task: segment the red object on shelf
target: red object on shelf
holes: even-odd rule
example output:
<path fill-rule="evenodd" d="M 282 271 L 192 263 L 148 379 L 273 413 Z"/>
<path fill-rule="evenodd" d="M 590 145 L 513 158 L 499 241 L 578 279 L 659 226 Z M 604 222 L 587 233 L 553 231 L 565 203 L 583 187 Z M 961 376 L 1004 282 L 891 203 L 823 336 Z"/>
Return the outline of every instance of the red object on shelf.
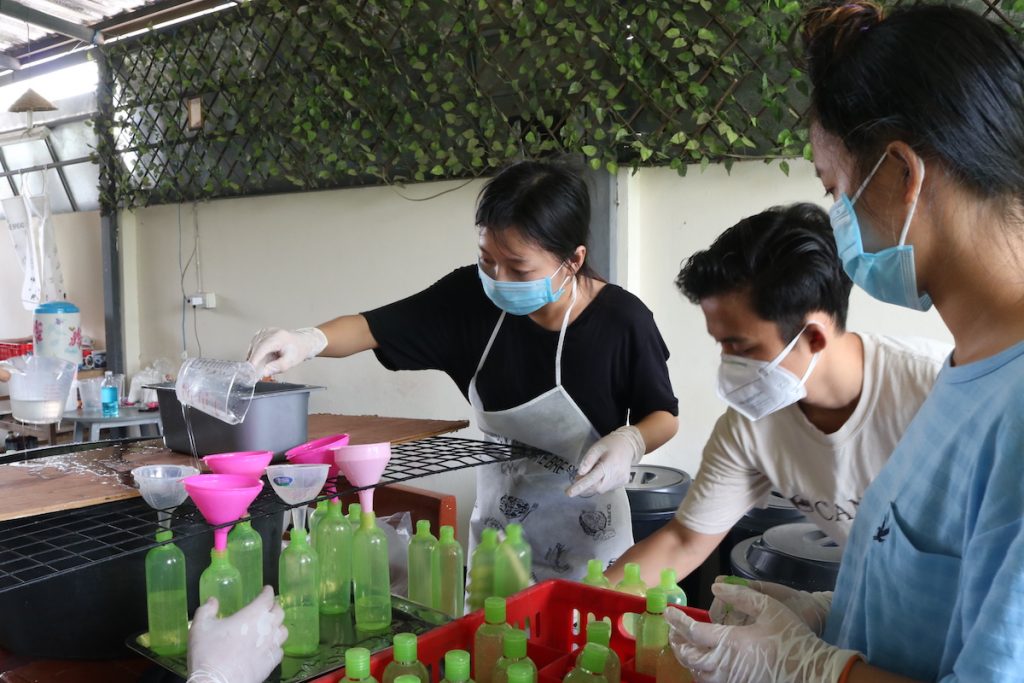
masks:
<path fill-rule="evenodd" d="M 653 683 L 653 677 L 634 672 L 631 665 L 635 652 L 635 640 L 622 628 L 622 616 L 628 613 L 644 613 L 646 605 L 644 598 L 564 580 L 550 580 L 529 588 L 507 599 L 507 622 L 528 632 L 528 654 L 538 668 L 538 683 L 559 683 L 575 662 L 579 650 L 586 642 L 586 624 L 592 617 L 598 619 L 609 617 L 613 623 L 611 646 L 622 662 L 622 680 L 627 683 Z M 432 683 L 440 681 L 443 675 L 441 664 L 446 653 L 454 649 L 468 650 L 472 655 L 475 632 L 485 619 L 483 611 L 479 610 L 419 636 L 418 641 L 418 658 L 429 669 Z M 392 660 L 394 650 L 390 648 L 374 654 L 371 659 L 371 674 L 381 681 L 384 669 Z M 344 677 L 344 668 L 315 679 L 315 683 L 336 683 Z M 681 608 L 697 621 L 710 622 L 707 611 L 692 608 Z"/>
<path fill-rule="evenodd" d="M 12 339 L 0 341 L 0 360 L 4 360 L 32 353 L 33 347 L 30 336 L 22 339 Z"/>

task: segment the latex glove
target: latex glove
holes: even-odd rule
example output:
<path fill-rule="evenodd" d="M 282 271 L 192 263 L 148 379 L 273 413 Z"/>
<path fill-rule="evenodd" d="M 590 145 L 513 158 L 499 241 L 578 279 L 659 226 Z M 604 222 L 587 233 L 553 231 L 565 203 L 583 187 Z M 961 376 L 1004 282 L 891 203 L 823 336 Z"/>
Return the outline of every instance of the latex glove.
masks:
<path fill-rule="evenodd" d="M 678 609 L 667 610 L 665 615 L 670 627 L 670 644 L 679 662 L 692 671 L 700 683 L 836 683 L 851 658 L 860 656 L 856 651 L 838 649 L 820 639 L 787 607 L 773 598 L 744 586 L 716 583 L 711 588 L 716 597 L 729 603 L 754 619 L 749 625 L 738 626 L 698 623 Z"/>
<path fill-rule="evenodd" d="M 566 492 L 569 497 L 588 496 L 607 492 L 628 484 L 631 467 L 638 462 L 646 452 L 646 445 L 638 428 L 629 424 L 617 429 L 594 443 L 586 453 L 579 465 L 576 479 Z"/>
<path fill-rule="evenodd" d="M 189 636 L 188 659 L 189 678 L 187 683 L 262 683 L 280 662 L 283 656 L 282 645 L 287 637 L 287 628 L 283 626 L 284 612 L 275 599 L 273 590 L 266 585 L 262 592 L 248 605 L 229 617 L 217 619 L 218 602 L 213 597 L 195 611 Z"/>
<path fill-rule="evenodd" d="M 301 363 L 318 355 L 329 344 L 325 335 L 319 328 L 302 328 L 292 331 L 275 328 L 264 328 L 255 335 L 249 346 L 248 360 L 256 367 L 259 376 L 275 375 L 297 366 Z"/>
<path fill-rule="evenodd" d="M 745 581 L 742 585 L 746 585 L 751 589 L 769 596 L 780 602 L 796 614 L 816 635 L 821 636 L 824 631 L 826 620 L 831 607 L 832 592 L 810 592 L 797 590 L 777 583 L 754 581 Z M 728 625 L 745 625 L 753 621 L 752 617 L 717 597 L 713 600 L 709 613 L 713 622 Z M 727 577 L 716 577 L 716 583 L 722 583 Z"/>

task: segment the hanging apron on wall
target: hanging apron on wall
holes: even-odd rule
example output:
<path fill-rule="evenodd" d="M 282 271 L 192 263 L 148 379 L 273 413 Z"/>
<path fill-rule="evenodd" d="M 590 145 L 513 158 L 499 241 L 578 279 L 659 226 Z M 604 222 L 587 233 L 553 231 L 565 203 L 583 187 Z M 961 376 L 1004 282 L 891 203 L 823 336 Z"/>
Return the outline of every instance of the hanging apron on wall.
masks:
<path fill-rule="evenodd" d="M 28 186 L 27 177 L 23 176 L 19 196 L 2 200 L 3 207 L 12 241 L 25 275 L 21 292 L 22 304 L 26 310 L 33 311 L 39 304 L 49 301 L 62 301 L 65 297 L 63 278 L 58 256 L 49 200 L 46 193 L 47 177 L 44 170 L 42 194 L 32 194 Z"/>
<path fill-rule="evenodd" d="M 545 451 L 551 455 L 478 467 L 476 500 L 470 522 L 470 557 L 485 527 L 501 529 L 511 523 L 522 523 L 525 537 L 532 547 L 534 581 L 542 581 L 550 578 L 579 579 L 585 575 L 587 559 L 597 558 L 606 563 L 616 558 L 633 545 L 628 499 L 623 488 L 586 498 L 570 498 L 564 492 L 574 478 L 583 455 L 601 436 L 561 384 L 561 358 L 566 330 L 577 293 L 574 279 L 571 303 L 562 323 L 556 351 L 554 388 L 521 405 L 501 411 L 485 411 L 476 388 L 477 377 L 487 358 L 505 317 L 502 313 L 485 348 L 469 387 L 469 399 L 475 413 L 476 423 L 489 440 L 502 443 L 518 442 Z"/>

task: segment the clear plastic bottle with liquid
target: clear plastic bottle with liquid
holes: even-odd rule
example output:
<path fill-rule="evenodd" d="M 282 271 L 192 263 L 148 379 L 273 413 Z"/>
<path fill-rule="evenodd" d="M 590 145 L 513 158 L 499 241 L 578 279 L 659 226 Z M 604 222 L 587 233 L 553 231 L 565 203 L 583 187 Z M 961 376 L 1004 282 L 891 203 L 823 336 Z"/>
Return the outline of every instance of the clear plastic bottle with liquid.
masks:
<path fill-rule="evenodd" d="M 309 535 L 310 545 L 316 550 L 316 528 L 327 513 L 329 504 L 325 498 L 324 500 L 318 500 L 314 510 L 309 513 L 307 524 L 309 531 Z"/>
<path fill-rule="evenodd" d="M 615 590 L 622 592 L 641 596 L 645 596 L 647 591 L 647 586 L 642 579 L 640 571 L 640 565 L 636 563 L 627 563 L 624 567 L 624 575 L 622 580 L 615 586 Z"/>
<path fill-rule="evenodd" d="M 484 606 L 485 622 L 475 632 L 473 657 L 474 665 L 474 672 L 476 683 L 492 683 L 495 666 L 503 653 L 503 646 L 504 636 L 509 632 L 510 628 L 506 621 L 506 602 L 504 598 L 494 596 L 486 598 Z"/>
<path fill-rule="evenodd" d="M 470 655 L 468 651 L 462 650 L 450 650 L 445 654 L 444 661 L 444 677 L 441 683 L 474 683 L 470 677 Z"/>
<path fill-rule="evenodd" d="M 310 656 L 317 652 L 320 640 L 318 599 L 319 579 L 319 564 L 316 552 L 310 547 L 305 529 L 297 529 L 293 527 L 289 544 L 281 553 L 279 564 L 279 598 L 285 614 L 284 624 L 288 630 L 288 636 L 282 648 L 285 654 L 294 657 Z"/>
<path fill-rule="evenodd" d="M 506 537 L 499 545 L 496 553 L 494 571 L 495 593 L 498 597 L 508 597 L 524 589 L 529 586 L 532 566 L 532 549 L 523 537 L 521 524 L 509 524 L 505 529 Z"/>
<path fill-rule="evenodd" d="M 662 651 L 658 658 L 656 677 L 656 683 L 693 683 L 694 679 L 692 673 L 679 663 L 671 646 L 666 646 Z"/>
<path fill-rule="evenodd" d="M 421 683 L 431 683 L 429 674 L 425 666 L 418 660 L 417 645 L 417 635 L 410 633 L 399 633 L 394 636 L 393 643 L 393 660 L 386 666 L 382 676 L 382 683 L 401 683 L 401 676 L 414 676 Z"/>
<path fill-rule="evenodd" d="M 656 677 L 658 660 L 663 649 L 668 645 L 669 635 L 669 628 L 664 616 L 667 603 L 667 596 L 663 591 L 657 588 L 649 590 L 646 597 L 647 603 L 646 612 L 638 617 L 636 621 L 636 652 L 634 668 L 637 672 Z"/>
<path fill-rule="evenodd" d="M 319 593 L 319 611 L 325 614 L 340 614 L 350 609 L 353 531 L 347 520 L 341 513 L 341 501 L 335 500 L 330 502 L 326 510 L 318 516 L 320 520 L 312 536 L 320 564 Z"/>
<path fill-rule="evenodd" d="M 439 600 L 434 608 L 454 618 L 463 616 L 465 609 L 465 586 L 464 555 L 462 547 L 454 535 L 454 527 L 446 525 L 441 527 L 439 540 L 436 552 L 438 559 L 437 564 L 439 571 Z"/>
<path fill-rule="evenodd" d="M 254 599 L 263 588 L 263 547 L 261 535 L 252 528 L 251 521 L 246 520 L 236 523 L 228 535 L 228 556 L 231 563 L 240 573 L 242 580 L 242 604 L 246 605 Z"/>
<path fill-rule="evenodd" d="M 687 597 L 684 591 L 678 584 L 678 579 L 675 570 L 670 568 L 665 568 L 660 575 L 660 582 L 657 587 L 665 593 L 667 597 L 667 601 L 669 605 L 687 606 Z"/>
<path fill-rule="evenodd" d="M 416 531 L 409 542 L 407 556 L 408 600 L 429 607 L 435 607 L 440 601 L 440 580 L 439 557 L 437 553 L 438 539 L 431 533 L 429 520 L 419 520 L 416 524 Z"/>
<path fill-rule="evenodd" d="M 351 503 L 348 508 L 347 519 L 353 531 L 358 530 L 360 526 L 361 514 L 361 504 L 357 503 Z"/>
<path fill-rule="evenodd" d="M 609 648 L 593 643 L 588 643 L 584 648 L 579 658 L 577 666 L 568 673 L 563 679 L 563 683 L 608 683 L 603 672 L 609 651 Z"/>
<path fill-rule="evenodd" d="M 527 655 L 527 637 L 524 631 L 510 627 L 503 637 L 503 655 L 496 663 L 491 683 L 510 683 L 508 677 L 508 670 L 511 665 L 522 662 L 532 669 L 533 674 L 536 678 L 537 670 L 535 664 Z"/>
<path fill-rule="evenodd" d="M 587 643 L 595 643 L 608 648 L 608 653 L 603 671 L 608 683 L 621 683 L 621 662 L 618 655 L 610 646 L 612 627 L 608 621 L 600 621 L 592 621 L 587 624 L 586 635 Z M 578 667 L 580 663 L 579 658 L 583 656 L 581 651 L 576 663 Z"/>
<path fill-rule="evenodd" d="M 184 654 L 187 649 L 189 628 L 188 620 L 186 572 L 186 559 L 182 551 L 172 542 L 149 550 L 145 559 L 148 621 L 150 649 L 162 656 L 172 656 Z M 172 531 L 165 530 L 156 533 L 156 541 L 162 543 L 172 539 Z"/>
<path fill-rule="evenodd" d="M 112 371 L 105 371 L 103 379 L 101 383 L 100 393 L 101 401 L 101 411 L 103 417 L 119 417 L 119 403 L 118 386 L 114 379 Z"/>
<path fill-rule="evenodd" d="M 355 619 L 357 629 L 368 632 L 374 632 L 387 629 L 391 624 L 392 613 L 391 608 L 390 575 L 387 538 L 377 526 L 374 513 L 370 511 L 362 511 L 360 517 L 360 526 L 353 536 L 352 567 Z"/>
<path fill-rule="evenodd" d="M 587 575 L 582 579 L 582 583 L 592 586 L 603 588 L 612 589 L 613 587 L 609 579 L 605 577 L 603 571 L 604 569 L 602 561 L 598 559 L 590 559 L 587 564 Z"/>
<path fill-rule="evenodd" d="M 227 550 L 220 551 L 215 548 L 211 550 L 211 563 L 203 572 L 200 577 L 200 604 L 205 604 L 211 596 L 218 600 L 218 617 L 223 618 L 231 615 L 238 611 L 243 605 L 243 584 L 240 572 L 230 562 Z"/>
<path fill-rule="evenodd" d="M 480 542 L 473 551 L 469 569 L 468 600 L 470 610 L 475 611 L 483 608 L 486 598 L 494 596 L 494 565 L 498 542 L 497 530 L 491 528 L 486 528 L 482 530 Z"/>
<path fill-rule="evenodd" d="M 342 678 L 341 683 L 377 683 L 377 680 L 370 674 L 370 664 L 371 654 L 368 649 L 360 647 L 354 647 L 345 650 L 345 676 Z"/>

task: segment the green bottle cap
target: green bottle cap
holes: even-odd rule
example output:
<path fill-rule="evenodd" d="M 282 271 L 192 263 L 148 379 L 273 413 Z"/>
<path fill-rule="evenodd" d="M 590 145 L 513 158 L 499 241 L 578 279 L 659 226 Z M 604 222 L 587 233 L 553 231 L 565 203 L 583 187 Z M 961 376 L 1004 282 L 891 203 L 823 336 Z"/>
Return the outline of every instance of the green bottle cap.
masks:
<path fill-rule="evenodd" d="M 526 662 L 516 662 L 509 666 L 506 672 L 509 683 L 534 683 L 534 669 Z"/>
<path fill-rule="evenodd" d="M 461 683 L 468 680 L 470 675 L 470 653 L 464 650 L 452 650 L 447 652 L 444 659 L 445 673 L 445 679 L 452 683 Z"/>
<path fill-rule="evenodd" d="M 509 525 L 505 528 L 506 540 L 514 543 L 518 543 L 522 542 L 522 527 L 519 523 L 514 523 Z"/>
<path fill-rule="evenodd" d="M 155 540 L 158 542 L 163 542 L 171 540 L 173 537 L 173 532 L 170 530 L 163 530 L 156 533 Z"/>
<path fill-rule="evenodd" d="M 410 633 L 400 633 L 395 635 L 393 640 L 394 654 L 394 660 L 398 662 L 414 662 L 417 658 L 417 635 Z"/>
<path fill-rule="evenodd" d="M 667 569 L 663 569 L 660 575 L 660 581 L 659 588 L 668 591 L 670 591 L 678 588 L 677 584 L 678 582 L 676 573 L 674 569 L 669 568 Z"/>
<path fill-rule="evenodd" d="M 353 679 L 360 679 L 367 678 L 370 674 L 370 659 L 371 653 L 367 648 L 355 647 L 345 651 L 345 658 L 346 678 Z"/>
<path fill-rule="evenodd" d="M 502 624 L 506 622 L 506 602 L 504 598 L 492 596 L 485 599 L 484 607 L 485 613 L 485 619 L 487 623 L 496 624 Z"/>
<path fill-rule="evenodd" d="M 441 527 L 440 532 L 440 542 L 445 543 L 450 543 L 454 542 L 454 529 L 451 525 L 446 525 Z"/>
<path fill-rule="evenodd" d="M 595 643 L 607 647 L 609 646 L 612 629 L 611 624 L 602 620 L 596 620 L 588 623 L 586 633 L 588 643 Z"/>
<path fill-rule="evenodd" d="M 490 527 L 483 529 L 481 536 L 481 546 L 485 546 L 492 548 L 496 546 L 498 542 L 498 535 L 496 530 Z"/>
<path fill-rule="evenodd" d="M 348 516 L 352 518 L 354 522 L 359 519 L 361 515 L 361 505 L 358 503 L 351 503 L 348 508 Z"/>
<path fill-rule="evenodd" d="M 396 677 L 394 683 L 422 683 L 419 677 L 414 675 L 408 674 L 404 674 Z"/>
<path fill-rule="evenodd" d="M 605 666 L 609 651 L 608 647 L 594 643 L 588 643 L 584 648 L 580 662 L 581 668 L 592 673 L 602 672 Z"/>
<path fill-rule="evenodd" d="M 430 520 L 418 520 L 416 526 L 416 537 L 426 537 L 431 535 L 430 528 Z"/>
<path fill-rule="evenodd" d="M 512 628 L 503 635 L 503 656 L 510 659 L 520 659 L 526 656 L 527 648 L 527 640 L 525 632 L 521 630 Z"/>
<path fill-rule="evenodd" d="M 650 588 L 647 593 L 647 612 L 654 614 L 663 614 L 667 606 L 667 595 L 664 590 L 657 588 Z"/>
<path fill-rule="evenodd" d="M 624 568 L 624 582 L 634 583 L 641 582 L 640 565 L 636 563 L 627 563 Z"/>
<path fill-rule="evenodd" d="M 333 516 L 335 515 L 342 516 L 342 505 L 340 500 L 336 499 L 330 502 L 329 507 L 329 514 Z"/>
<path fill-rule="evenodd" d="M 749 581 L 741 577 L 733 576 L 726 576 L 723 580 L 724 583 L 728 584 L 745 586 L 749 586 Z"/>
<path fill-rule="evenodd" d="M 316 509 L 318 512 L 322 511 L 326 511 L 328 504 L 328 500 L 324 499 L 317 502 Z"/>
<path fill-rule="evenodd" d="M 371 511 L 367 512 L 362 512 L 360 518 L 360 529 L 365 530 L 373 529 L 376 527 L 375 518 L 375 513 Z"/>
<path fill-rule="evenodd" d="M 603 576 L 603 564 L 601 560 L 597 559 L 589 559 L 587 565 L 587 579 L 599 581 Z"/>

